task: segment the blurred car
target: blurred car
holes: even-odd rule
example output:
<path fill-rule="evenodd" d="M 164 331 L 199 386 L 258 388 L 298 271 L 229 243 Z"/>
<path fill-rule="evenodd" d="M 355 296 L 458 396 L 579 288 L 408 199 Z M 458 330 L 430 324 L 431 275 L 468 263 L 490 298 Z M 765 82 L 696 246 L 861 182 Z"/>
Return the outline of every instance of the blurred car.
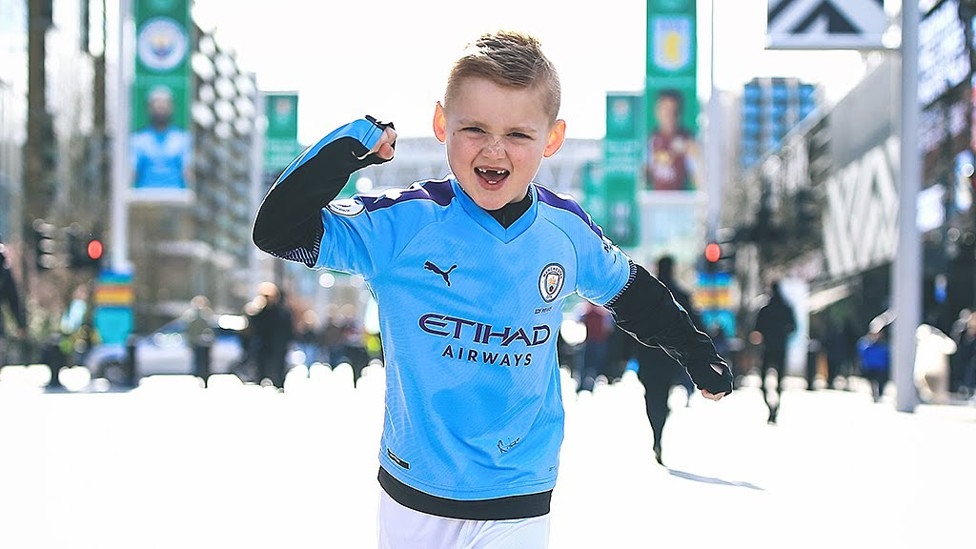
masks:
<path fill-rule="evenodd" d="M 135 344 L 136 370 L 133 382 L 148 375 L 173 374 L 193 375 L 192 350 L 186 334 L 186 322 L 182 319 L 175 319 L 150 334 L 136 337 Z M 246 327 L 246 319 L 238 315 L 220 315 L 214 328 L 215 339 L 211 352 L 210 373 L 219 374 L 236 372 L 244 362 L 245 354 L 240 332 Z M 126 346 L 122 344 L 102 344 L 92 347 L 83 360 L 83 364 L 89 369 L 93 378 L 104 378 L 113 384 L 123 384 L 127 381 L 126 360 Z"/>

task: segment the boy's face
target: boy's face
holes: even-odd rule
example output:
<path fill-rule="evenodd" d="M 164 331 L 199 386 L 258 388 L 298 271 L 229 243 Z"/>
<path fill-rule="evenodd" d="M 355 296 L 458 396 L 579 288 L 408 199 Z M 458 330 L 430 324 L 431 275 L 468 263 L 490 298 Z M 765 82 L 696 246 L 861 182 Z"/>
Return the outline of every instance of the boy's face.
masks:
<path fill-rule="evenodd" d="M 538 88 L 523 89 L 503 87 L 483 78 L 470 78 L 460 83 L 449 105 L 436 104 L 433 123 L 435 137 L 447 146 L 448 162 L 453 173 L 466 193 L 481 207 L 487 210 L 495 210 L 523 198 L 543 159 L 554 154 L 562 144 L 565 134 L 565 122 L 561 120 L 551 123 L 544 109 L 543 90 Z"/>

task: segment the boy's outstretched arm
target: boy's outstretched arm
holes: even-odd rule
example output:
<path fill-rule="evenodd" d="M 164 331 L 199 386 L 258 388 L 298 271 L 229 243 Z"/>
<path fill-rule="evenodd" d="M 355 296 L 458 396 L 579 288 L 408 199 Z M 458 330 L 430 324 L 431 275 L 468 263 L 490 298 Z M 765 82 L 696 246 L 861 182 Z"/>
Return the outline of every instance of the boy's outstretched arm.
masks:
<path fill-rule="evenodd" d="M 251 238 L 260 249 L 272 255 L 313 266 L 316 261 L 323 233 L 321 210 L 339 194 L 353 172 L 370 165 L 386 162 L 393 158 L 396 135 L 392 123 L 384 123 L 368 116 L 337 129 L 306 150 L 285 169 L 271 188 L 258 209 Z"/>
<path fill-rule="evenodd" d="M 710 338 L 695 327 L 689 315 L 674 299 L 667 287 L 640 265 L 632 263 L 630 284 L 606 306 L 611 312 L 618 326 L 643 344 L 650 346 L 659 346 L 683 365 L 704 396 L 716 400 L 732 392 L 733 375 L 727 363 L 717 352 Z"/>

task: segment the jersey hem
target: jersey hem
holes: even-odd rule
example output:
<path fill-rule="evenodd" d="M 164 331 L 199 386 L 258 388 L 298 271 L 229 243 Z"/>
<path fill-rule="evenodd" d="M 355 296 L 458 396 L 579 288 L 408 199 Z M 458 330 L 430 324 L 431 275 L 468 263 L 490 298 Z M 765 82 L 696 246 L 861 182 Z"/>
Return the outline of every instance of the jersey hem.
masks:
<path fill-rule="evenodd" d="M 394 500 L 404 506 L 419 512 L 442 517 L 466 520 L 508 520 L 529 518 L 547 515 L 550 510 L 552 490 L 537 493 L 478 500 L 459 500 L 435 496 L 415 489 L 401 482 L 388 473 L 384 467 L 380 465 L 377 478 L 382 489 Z"/>
<path fill-rule="evenodd" d="M 520 496 L 526 493 L 539 492 L 553 489 L 557 480 L 553 477 L 523 484 L 508 484 L 504 486 L 494 486 L 484 489 L 458 490 L 453 488 L 434 485 L 423 481 L 409 475 L 402 475 L 403 468 L 399 466 L 390 458 L 384 454 L 380 459 L 380 467 L 399 482 L 416 490 L 421 490 L 426 494 L 437 497 L 460 501 Z"/>

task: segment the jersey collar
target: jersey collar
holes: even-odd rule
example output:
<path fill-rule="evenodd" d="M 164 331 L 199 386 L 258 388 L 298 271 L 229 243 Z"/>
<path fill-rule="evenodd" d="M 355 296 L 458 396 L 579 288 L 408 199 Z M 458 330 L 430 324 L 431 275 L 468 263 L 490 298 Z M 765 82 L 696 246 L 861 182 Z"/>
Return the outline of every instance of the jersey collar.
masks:
<path fill-rule="evenodd" d="M 504 243 L 510 242 L 526 231 L 532 224 L 536 217 L 538 200 L 536 187 L 534 183 L 529 185 L 528 191 L 531 195 L 532 201 L 527 210 L 513 223 L 506 229 L 486 211 L 479 206 L 468 196 L 455 178 L 451 178 L 451 183 L 458 201 L 466 213 L 483 229 Z"/>

